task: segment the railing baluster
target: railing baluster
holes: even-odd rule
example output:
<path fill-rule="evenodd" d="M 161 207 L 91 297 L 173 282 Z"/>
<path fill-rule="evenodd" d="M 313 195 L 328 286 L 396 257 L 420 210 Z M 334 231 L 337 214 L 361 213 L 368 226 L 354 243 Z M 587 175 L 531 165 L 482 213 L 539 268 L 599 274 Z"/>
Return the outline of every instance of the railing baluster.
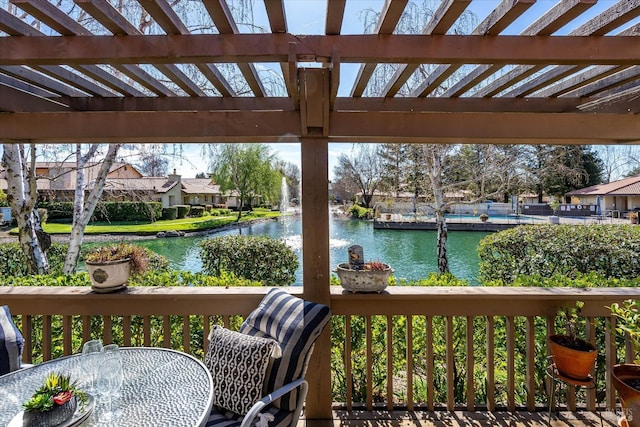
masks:
<path fill-rule="evenodd" d="M 626 364 L 634 363 L 635 357 L 634 352 L 633 345 L 629 332 L 625 333 L 625 356 L 624 360 Z"/>
<path fill-rule="evenodd" d="M 63 322 L 63 351 L 64 355 L 69 355 L 73 353 L 72 344 L 72 316 L 66 315 L 62 318 Z"/>
<path fill-rule="evenodd" d="M 190 353 L 190 316 L 187 315 L 183 317 L 183 351 L 187 353 Z"/>
<path fill-rule="evenodd" d="M 111 316 L 106 315 L 108 316 L 103 316 L 103 340 L 104 344 L 108 344 L 112 343 L 113 340 L 112 335 L 112 321 Z"/>
<path fill-rule="evenodd" d="M 514 317 L 507 315 L 506 320 L 507 332 L 506 336 L 507 356 L 507 409 L 512 412 L 515 411 L 515 332 Z"/>
<path fill-rule="evenodd" d="M 171 316 L 167 315 L 166 315 L 164 316 L 163 317 L 163 347 L 167 348 L 171 348 Z"/>
<path fill-rule="evenodd" d="M 150 320 L 150 316 L 143 316 L 143 340 L 144 346 L 149 347 L 151 344 L 151 331 Z"/>
<path fill-rule="evenodd" d="M 46 315 L 42 317 L 42 321 L 43 325 L 42 336 L 43 336 L 42 343 L 43 361 L 51 360 L 52 356 L 52 342 L 51 315 Z"/>
<path fill-rule="evenodd" d="M 27 363 L 33 363 L 33 319 L 31 315 L 22 315 L 23 323 L 23 330 L 22 332 L 25 339 L 25 343 L 23 355 L 23 360 Z"/>
<path fill-rule="evenodd" d="M 344 352 L 345 364 L 346 386 L 346 404 L 349 411 L 353 410 L 353 387 L 352 364 L 352 340 L 351 315 L 345 315 L 345 347 Z"/>
<path fill-rule="evenodd" d="M 391 315 L 386 315 L 386 326 L 387 360 L 387 364 L 386 368 L 387 372 L 387 408 L 389 411 L 393 410 L 394 403 L 393 374 L 393 353 L 394 355 L 393 346 L 393 320 Z"/>
<path fill-rule="evenodd" d="M 474 411 L 475 407 L 475 401 L 474 362 L 474 316 L 466 316 L 466 372 L 467 391 L 466 395 L 467 401 L 467 411 Z"/>
<path fill-rule="evenodd" d="M 447 389 L 447 409 L 450 411 L 454 410 L 455 405 L 454 386 L 454 365 L 455 361 L 453 345 L 453 316 L 446 316 L 446 367 Z"/>
<path fill-rule="evenodd" d="M 605 359 L 606 366 L 605 367 L 606 397 L 607 405 L 607 409 L 611 411 L 615 410 L 616 406 L 616 394 L 614 390 L 610 373 L 613 367 L 617 362 L 615 337 L 616 317 L 608 317 L 605 322 L 605 350 L 606 354 Z"/>
<path fill-rule="evenodd" d="M 413 316 L 409 315 L 408 314 L 406 323 L 407 327 L 406 332 L 406 355 L 407 365 L 406 369 L 407 387 L 406 401 L 408 411 L 414 411 L 414 395 L 413 388 L 414 370 L 413 357 L 414 359 L 413 350 Z"/>
<path fill-rule="evenodd" d="M 596 331 L 595 325 L 596 319 L 592 317 L 587 317 L 586 322 L 586 328 L 585 332 L 586 340 L 597 348 L 595 338 L 596 338 L 595 329 Z M 591 411 L 594 411 L 596 407 L 596 393 L 597 389 L 587 389 L 586 408 Z M 596 366 L 593 367 L 595 368 L 591 370 L 591 375 L 597 380 L 596 370 Z"/>
<path fill-rule="evenodd" d="M 527 408 L 530 412 L 535 410 L 535 330 L 534 326 L 535 320 L 533 317 L 526 317 L 526 377 L 527 399 Z"/>
<path fill-rule="evenodd" d="M 433 320 L 432 316 L 426 316 L 426 337 L 427 359 L 427 406 L 429 411 L 434 411 L 434 370 L 435 364 L 434 357 L 433 326 Z"/>
<path fill-rule="evenodd" d="M 84 343 L 90 340 L 91 340 L 91 316 L 84 315 L 83 317 L 82 315 L 82 342 Z"/>
<path fill-rule="evenodd" d="M 495 320 L 493 316 L 488 316 L 486 326 L 486 339 L 487 343 L 486 354 L 487 364 L 486 368 L 487 392 L 487 408 L 490 412 L 495 410 L 495 353 L 494 349 L 495 341 Z"/>
<path fill-rule="evenodd" d="M 131 316 L 123 316 L 123 321 L 122 319 L 123 327 L 123 346 L 127 347 L 131 346 L 131 341 L 132 337 L 131 330 Z"/>
<path fill-rule="evenodd" d="M 550 357 L 550 347 L 548 341 L 546 338 L 547 337 L 555 333 L 555 316 L 551 316 L 546 318 L 546 329 L 547 329 L 545 339 L 545 354 Z M 552 387 L 555 387 L 553 380 L 549 375 L 546 375 L 546 386 L 547 396 L 550 396 L 551 394 Z M 548 402 L 552 410 L 555 410 L 555 400 Z M 547 367 L 545 365 L 545 370 Z M 546 364 L 549 365 L 549 362 Z"/>
<path fill-rule="evenodd" d="M 203 349 L 204 353 L 206 353 L 208 349 L 209 345 L 209 337 L 208 339 L 211 329 L 211 321 L 210 316 L 206 315 L 203 315 Z"/>
<path fill-rule="evenodd" d="M 370 412 L 373 408 L 373 381 L 372 377 L 373 373 L 372 366 L 373 359 L 372 354 L 372 320 L 370 315 L 365 316 L 366 324 L 366 383 L 366 402 L 367 408 Z"/>

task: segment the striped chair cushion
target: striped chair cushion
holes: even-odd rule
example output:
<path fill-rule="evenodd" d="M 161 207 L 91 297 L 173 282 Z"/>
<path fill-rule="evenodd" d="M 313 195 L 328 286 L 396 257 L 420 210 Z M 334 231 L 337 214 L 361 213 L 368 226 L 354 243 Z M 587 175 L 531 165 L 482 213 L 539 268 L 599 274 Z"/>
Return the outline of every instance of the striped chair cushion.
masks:
<path fill-rule="evenodd" d="M 215 406 L 214 407 L 204 427 L 239 427 L 243 420 L 243 416 L 237 414 Z M 255 425 L 261 421 L 260 417 L 265 417 L 264 413 L 270 415 L 274 418 L 269 417 L 264 420 L 268 422 L 268 427 L 286 427 L 291 425 L 293 412 L 281 410 L 271 406 L 269 409 L 264 411 L 251 425 Z"/>
<path fill-rule="evenodd" d="M 240 328 L 241 333 L 257 336 L 273 338 L 280 344 L 282 355 L 279 359 L 273 359 L 267 369 L 265 381 L 264 395 L 272 392 L 278 388 L 297 379 L 304 377 L 314 343 L 331 317 L 331 312 L 328 306 L 303 300 L 277 288 L 273 288 L 265 296 L 257 308 L 246 319 Z M 277 408 L 290 411 L 296 409 L 297 391 L 290 393 L 274 403 Z"/>
<path fill-rule="evenodd" d="M 21 364 L 21 358 L 24 342 L 22 334 L 13 321 L 10 313 L 9 306 L 0 306 L 0 376 L 20 368 Z"/>

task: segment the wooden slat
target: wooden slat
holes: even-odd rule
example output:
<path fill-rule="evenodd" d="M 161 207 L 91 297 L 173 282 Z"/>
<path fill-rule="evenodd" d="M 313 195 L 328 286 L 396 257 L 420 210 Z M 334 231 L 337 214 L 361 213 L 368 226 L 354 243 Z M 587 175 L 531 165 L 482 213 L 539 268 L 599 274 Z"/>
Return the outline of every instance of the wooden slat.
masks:
<path fill-rule="evenodd" d="M 183 351 L 187 353 L 189 353 L 191 348 L 190 343 L 191 328 L 190 327 L 190 316 L 184 316 L 183 319 Z"/>
<path fill-rule="evenodd" d="M 535 324 L 535 318 L 528 316 L 525 322 L 526 351 L 525 358 L 526 370 L 525 377 L 527 396 L 527 409 L 530 411 L 535 411 L 536 376 L 535 358 L 536 354 L 535 338 L 536 338 L 534 326 Z"/>
<path fill-rule="evenodd" d="M 468 315 L 466 318 L 466 378 L 467 388 L 466 392 L 467 406 L 467 411 L 475 411 L 475 389 L 474 372 L 475 368 L 474 363 L 475 354 L 474 345 L 474 317 Z"/>
<path fill-rule="evenodd" d="M 343 20 L 344 16 L 344 12 L 346 4 L 346 0 L 327 0 L 327 8 L 325 26 L 325 34 L 333 34 L 335 35 L 340 34 Z"/>
<path fill-rule="evenodd" d="M 0 67 L 0 72 L 40 87 L 51 93 L 72 97 L 77 97 L 86 96 L 86 92 L 82 91 L 58 81 L 40 73 L 34 71 L 26 67 L 18 66 L 6 66 L 4 67 Z"/>
<path fill-rule="evenodd" d="M 51 360 L 52 356 L 52 327 L 51 322 L 53 317 L 49 315 L 44 315 L 46 316 L 42 316 L 42 351 L 43 361 Z"/>
<path fill-rule="evenodd" d="M 351 316 L 345 316 L 345 346 L 344 353 L 345 351 L 344 359 L 345 370 L 346 382 L 345 380 L 346 388 L 346 402 L 347 410 L 351 411 L 353 408 L 353 379 L 352 368 L 353 364 L 352 357 L 352 337 Z"/>
<path fill-rule="evenodd" d="M 597 348 L 596 339 L 596 330 L 595 323 L 597 319 L 593 317 L 587 317 L 586 322 L 585 337 L 586 341 L 590 343 L 596 347 L 600 355 L 602 350 Z M 586 400 L 586 408 L 590 411 L 596 411 L 596 399 L 597 389 L 587 389 Z M 597 359 L 596 363 L 590 373 L 592 377 L 598 380 L 597 371 L 596 373 L 597 365 Z"/>
<path fill-rule="evenodd" d="M 386 359 L 387 391 L 387 410 L 391 411 L 394 407 L 394 389 L 393 385 L 394 381 L 393 362 L 394 345 L 393 340 L 393 317 L 389 315 L 386 318 L 386 343 L 387 355 Z"/>
<path fill-rule="evenodd" d="M 203 350 L 206 355 L 206 353 L 209 347 L 209 336 L 211 329 L 211 320 L 210 316 L 204 315 L 203 317 L 202 315 L 203 325 Z"/>
<path fill-rule="evenodd" d="M 22 315 L 23 322 L 22 333 L 25 340 L 24 348 L 23 353 L 23 361 L 27 363 L 33 363 L 33 317 L 30 315 Z"/>
<path fill-rule="evenodd" d="M 515 330 L 514 317 L 510 316 L 506 316 L 506 335 L 507 369 L 507 382 L 506 386 L 507 390 L 507 408 L 510 412 L 515 410 Z"/>
<path fill-rule="evenodd" d="M 371 411 L 373 408 L 373 374 L 372 367 L 373 363 L 372 346 L 372 321 L 371 316 L 366 316 L 365 319 L 366 345 L 366 404 L 367 410 Z"/>
<path fill-rule="evenodd" d="M 555 315 L 545 317 L 546 329 L 546 336 L 555 335 Z M 555 384 L 552 378 L 548 374 L 545 377 L 546 382 L 545 385 L 547 396 L 551 396 L 554 390 Z M 551 357 L 551 353 L 548 338 L 545 343 L 545 353 L 547 356 L 547 367 L 553 363 L 553 359 Z M 555 399 L 549 402 L 550 410 L 555 410 L 556 404 Z"/>
<path fill-rule="evenodd" d="M 123 316 L 122 325 L 123 323 L 123 341 L 122 345 L 127 347 L 131 346 L 132 342 L 131 320 L 131 316 Z"/>
<path fill-rule="evenodd" d="M 143 345 L 149 347 L 151 344 L 151 320 L 150 316 L 143 316 Z"/>
<path fill-rule="evenodd" d="M 488 316 L 486 324 L 486 340 L 487 344 L 486 353 L 486 359 L 487 363 L 486 368 L 487 394 L 487 409 L 490 411 L 494 411 L 496 406 L 495 397 L 495 324 L 495 320 L 493 316 Z"/>
<path fill-rule="evenodd" d="M 13 112 L 42 111 L 64 111 L 68 110 L 68 106 L 54 100 L 35 95 L 33 92 L 37 92 L 39 89 L 29 85 L 23 89 L 17 89 L 12 85 L 8 85 L 2 82 L 4 76 L 0 75 L 0 111 Z M 11 79 L 9 76 L 5 78 Z"/>
<path fill-rule="evenodd" d="M 213 20 L 220 34 L 238 34 L 237 26 L 225 0 L 203 0 L 203 4 Z M 255 97 L 261 97 L 265 96 L 265 91 L 256 69 L 254 65 L 250 63 L 238 63 L 237 65 L 252 91 Z M 280 62 L 287 62 L 281 60 Z"/>
<path fill-rule="evenodd" d="M 163 344 L 166 348 L 171 346 L 171 316 L 163 316 Z"/>
<path fill-rule="evenodd" d="M 433 325 L 433 317 L 429 316 L 425 316 L 426 330 L 426 355 L 427 377 L 427 407 L 429 411 L 433 411 L 435 398 L 434 397 L 434 371 L 435 365 L 434 348 Z"/>
<path fill-rule="evenodd" d="M 72 338 L 73 320 L 72 316 L 62 316 L 63 332 L 63 352 L 65 355 L 69 355 L 73 353 L 72 342 Z"/>
<path fill-rule="evenodd" d="M 264 2 L 270 27 L 272 32 L 277 33 L 284 33 L 288 32 L 287 22 L 286 17 L 283 0 L 265 0 Z"/>
<path fill-rule="evenodd" d="M 407 0 L 386 0 L 378 18 L 374 32 L 376 34 L 392 34 L 407 4 Z M 351 97 L 358 97 L 362 96 L 371 77 L 376 67 L 376 63 L 364 63 L 360 65 L 351 93 Z"/>
<path fill-rule="evenodd" d="M 453 326 L 454 318 L 448 315 L 445 319 L 446 363 L 446 393 L 447 403 L 446 401 L 447 410 L 451 411 L 454 410 L 455 405 L 454 386 L 454 374 L 455 368 L 454 366 L 455 362 Z"/>
<path fill-rule="evenodd" d="M 407 382 L 406 401 L 408 411 L 413 411 L 414 407 L 414 364 L 413 341 L 413 316 L 407 316 L 406 325 L 406 358 L 407 362 L 406 373 Z"/>
<path fill-rule="evenodd" d="M 616 396 L 611 377 L 611 372 L 613 367 L 617 362 L 615 337 L 616 333 L 615 329 L 616 327 L 616 318 L 610 315 L 605 323 L 605 378 L 606 390 L 605 394 L 606 400 L 606 408 L 609 410 L 615 410 L 616 406 Z"/>
<path fill-rule="evenodd" d="M 112 332 L 112 317 L 110 316 L 103 316 L 103 340 L 104 344 L 111 344 L 113 341 Z"/>
<path fill-rule="evenodd" d="M 84 315 L 81 317 L 82 321 L 82 342 L 84 343 L 92 339 L 91 320 L 91 316 L 88 315 Z"/>

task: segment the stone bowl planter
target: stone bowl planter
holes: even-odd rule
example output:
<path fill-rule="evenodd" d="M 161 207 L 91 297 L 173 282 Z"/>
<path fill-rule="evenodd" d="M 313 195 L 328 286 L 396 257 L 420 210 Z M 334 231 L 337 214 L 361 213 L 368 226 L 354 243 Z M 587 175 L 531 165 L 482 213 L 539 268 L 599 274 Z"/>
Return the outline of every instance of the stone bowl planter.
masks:
<path fill-rule="evenodd" d="M 77 399 L 74 395 L 69 401 L 61 405 L 56 405 L 50 410 L 42 412 L 35 411 L 33 412 L 24 412 L 22 420 L 23 421 L 22 425 L 26 427 L 52 427 L 60 425 L 71 418 L 74 414 L 77 408 Z"/>
<path fill-rule="evenodd" d="M 380 293 L 387 287 L 389 276 L 393 273 L 393 269 L 387 264 L 383 264 L 384 270 L 369 270 L 365 269 L 357 270 L 351 269 L 348 263 L 340 263 L 334 271 L 336 272 L 344 289 L 350 292 L 375 292 Z"/>
<path fill-rule="evenodd" d="M 125 259 L 105 262 L 93 262 L 87 261 L 86 263 L 93 289 L 99 292 L 107 292 L 120 289 L 127 285 L 131 272 L 131 263 L 129 258 Z"/>

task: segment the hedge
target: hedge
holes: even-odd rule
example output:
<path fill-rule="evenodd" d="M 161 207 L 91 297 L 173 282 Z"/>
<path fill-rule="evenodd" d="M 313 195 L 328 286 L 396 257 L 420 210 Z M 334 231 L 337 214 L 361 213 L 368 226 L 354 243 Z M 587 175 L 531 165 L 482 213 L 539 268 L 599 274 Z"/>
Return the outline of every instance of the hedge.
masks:
<path fill-rule="evenodd" d="M 202 206 L 192 206 L 190 212 L 190 216 L 193 217 L 201 217 L 203 216 L 205 212 L 205 208 Z"/>
<path fill-rule="evenodd" d="M 266 286 L 284 286 L 291 285 L 295 280 L 295 273 L 299 264 L 298 256 L 283 242 L 263 236 L 235 236 L 211 237 L 200 242 L 203 273 L 218 276 L 224 272 L 232 273 L 237 276 L 250 280 L 260 281 Z"/>
<path fill-rule="evenodd" d="M 627 278 L 640 276 L 640 227 L 628 225 L 524 225 L 490 235 L 481 240 L 478 250 L 480 260 L 479 269 L 479 279 L 481 283 L 497 280 L 510 285 L 519 275 L 537 275 L 548 278 L 559 274 L 572 278 L 581 273 L 594 272 L 606 278 Z"/>
<path fill-rule="evenodd" d="M 170 206 L 172 207 L 167 207 L 162 209 L 162 219 L 167 220 L 174 220 L 176 219 L 178 214 L 178 209 L 174 206 Z"/>
<path fill-rule="evenodd" d="M 160 202 L 126 202 L 100 202 L 96 207 L 92 220 L 95 221 L 108 221 L 112 222 L 121 221 L 136 221 L 153 222 L 160 218 L 162 214 L 162 206 Z M 43 202 L 38 204 L 39 208 L 47 209 L 49 220 L 71 220 L 73 217 L 73 202 Z"/>
<path fill-rule="evenodd" d="M 177 209 L 178 212 L 177 217 L 179 219 L 185 218 L 188 215 L 191 208 L 191 206 L 189 205 L 174 205 Z"/>

